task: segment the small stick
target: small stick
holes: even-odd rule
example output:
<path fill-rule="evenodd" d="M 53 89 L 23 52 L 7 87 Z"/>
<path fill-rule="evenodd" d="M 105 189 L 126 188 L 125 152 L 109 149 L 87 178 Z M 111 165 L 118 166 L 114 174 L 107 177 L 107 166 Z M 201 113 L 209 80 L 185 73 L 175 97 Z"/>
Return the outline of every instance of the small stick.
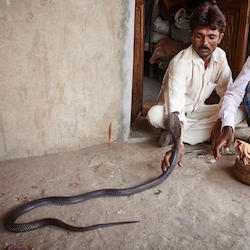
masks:
<path fill-rule="evenodd" d="M 111 139 L 112 129 L 112 125 L 110 121 L 108 132 L 108 142 L 109 146 L 111 143 Z"/>

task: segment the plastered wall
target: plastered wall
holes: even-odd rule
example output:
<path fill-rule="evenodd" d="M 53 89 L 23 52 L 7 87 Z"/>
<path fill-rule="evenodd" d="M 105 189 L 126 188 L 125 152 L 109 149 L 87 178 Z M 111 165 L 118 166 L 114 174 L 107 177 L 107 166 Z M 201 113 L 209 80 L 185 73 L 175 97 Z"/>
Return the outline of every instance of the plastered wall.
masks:
<path fill-rule="evenodd" d="M 55 152 L 72 150 L 108 141 L 108 132 L 110 123 L 112 123 L 111 140 L 127 140 L 129 131 L 131 99 L 133 57 L 134 1 L 124 0 L 0 0 L 0 160 L 41 155 Z"/>

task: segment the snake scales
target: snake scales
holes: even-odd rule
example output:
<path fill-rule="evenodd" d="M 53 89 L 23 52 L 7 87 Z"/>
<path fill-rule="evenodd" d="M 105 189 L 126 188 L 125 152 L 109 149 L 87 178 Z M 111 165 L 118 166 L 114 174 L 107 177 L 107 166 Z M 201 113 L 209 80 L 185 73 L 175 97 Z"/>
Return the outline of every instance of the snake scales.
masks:
<path fill-rule="evenodd" d="M 88 200 L 101 197 L 108 197 L 127 196 L 135 194 L 154 187 L 160 184 L 168 178 L 174 167 L 178 163 L 179 157 L 179 142 L 181 131 L 180 123 L 176 111 L 167 117 L 165 121 L 165 125 L 166 127 L 172 135 L 174 143 L 174 151 L 170 159 L 170 167 L 158 177 L 143 184 L 129 188 L 123 189 L 105 189 L 97 190 L 76 196 L 70 197 L 48 197 L 34 200 L 18 207 L 12 211 L 9 212 L 5 218 L 4 223 L 5 228 L 9 231 L 18 233 L 19 232 L 24 232 L 33 230 L 41 228 L 47 226 L 51 225 L 55 226 L 71 231 L 83 232 L 93 230 L 100 228 L 107 227 L 124 224 L 135 223 L 139 221 L 130 221 L 101 224 L 83 227 L 72 226 L 61 221 L 55 218 L 47 218 L 34 221 L 27 223 L 15 223 L 18 217 L 31 210 L 42 206 L 55 205 L 69 205 L 79 203 Z"/>

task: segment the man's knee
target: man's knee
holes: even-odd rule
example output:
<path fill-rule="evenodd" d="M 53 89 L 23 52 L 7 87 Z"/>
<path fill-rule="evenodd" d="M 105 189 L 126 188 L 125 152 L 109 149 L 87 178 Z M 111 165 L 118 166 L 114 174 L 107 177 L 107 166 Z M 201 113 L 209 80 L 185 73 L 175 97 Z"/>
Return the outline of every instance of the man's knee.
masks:
<path fill-rule="evenodd" d="M 149 110 L 147 114 L 147 119 L 151 125 L 152 125 L 158 128 L 165 128 L 164 123 L 164 106 L 162 105 L 153 105 Z"/>

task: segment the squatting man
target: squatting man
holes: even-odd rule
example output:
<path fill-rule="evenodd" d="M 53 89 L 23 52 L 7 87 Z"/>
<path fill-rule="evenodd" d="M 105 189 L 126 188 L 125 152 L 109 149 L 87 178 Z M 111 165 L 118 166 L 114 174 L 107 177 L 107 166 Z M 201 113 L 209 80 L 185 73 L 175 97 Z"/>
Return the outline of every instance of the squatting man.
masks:
<path fill-rule="evenodd" d="M 219 116 L 219 112 L 223 97 L 229 84 L 232 84 L 232 76 L 225 53 L 221 48 L 217 47 L 223 38 L 226 26 L 225 17 L 216 4 L 204 3 L 196 8 L 193 12 L 190 18 L 190 24 L 192 44 L 187 48 L 178 53 L 171 61 L 164 76 L 161 90 L 158 99 L 157 105 L 152 106 L 147 113 L 147 118 L 150 124 L 161 129 L 161 133 L 158 139 L 158 145 L 163 146 L 169 143 L 170 136 L 164 125 L 164 118 L 169 114 L 173 112 L 178 112 L 180 121 L 182 126 L 182 134 L 180 144 L 180 157 L 179 164 L 181 167 L 184 148 L 183 143 L 187 143 L 192 145 L 209 140 L 212 129 L 219 137 L 221 126 L 221 120 Z M 211 95 L 215 91 L 220 99 L 219 104 L 206 105 L 205 102 Z M 165 154 L 161 170 L 165 171 L 170 164 L 169 160 L 172 154 L 172 149 Z M 234 122 L 235 126 L 244 120 L 244 110 L 238 109 Z M 215 136 L 213 140 L 218 139 Z"/>

